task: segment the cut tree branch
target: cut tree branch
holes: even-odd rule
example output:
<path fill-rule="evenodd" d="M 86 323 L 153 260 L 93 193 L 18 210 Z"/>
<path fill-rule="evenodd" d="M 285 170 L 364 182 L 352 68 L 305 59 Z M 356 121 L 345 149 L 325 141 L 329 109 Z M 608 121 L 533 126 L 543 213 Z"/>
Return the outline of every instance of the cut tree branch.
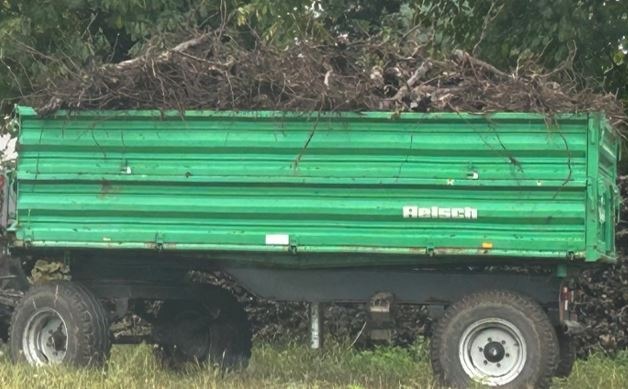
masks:
<path fill-rule="evenodd" d="M 152 62 L 156 64 L 169 61 L 173 54 L 184 52 L 192 48 L 203 44 L 209 40 L 210 36 L 209 34 L 204 34 L 181 43 L 172 48 L 165 51 L 156 56 Z M 140 66 L 145 63 L 147 59 L 147 54 L 142 56 L 127 60 L 114 65 L 115 70 L 122 71 Z"/>

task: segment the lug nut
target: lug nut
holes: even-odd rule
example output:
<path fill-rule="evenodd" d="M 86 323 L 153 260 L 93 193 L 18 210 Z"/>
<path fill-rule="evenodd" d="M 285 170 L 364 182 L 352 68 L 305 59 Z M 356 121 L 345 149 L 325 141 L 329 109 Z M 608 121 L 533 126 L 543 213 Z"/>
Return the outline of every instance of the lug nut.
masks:
<path fill-rule="evenodd" d="M 486 365 L 488 364 L 488 361 L 486 360 L 485 359 L 483 363 Z"/>

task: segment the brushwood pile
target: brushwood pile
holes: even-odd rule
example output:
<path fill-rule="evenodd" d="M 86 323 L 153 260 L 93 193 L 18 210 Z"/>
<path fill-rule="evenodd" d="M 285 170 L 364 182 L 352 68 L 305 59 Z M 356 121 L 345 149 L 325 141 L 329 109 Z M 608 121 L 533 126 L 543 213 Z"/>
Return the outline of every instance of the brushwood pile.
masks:
<path fill-rule="evenodd" d="M 435 56 L 424 46 L 404 37 L 385 39 L 373 38 L 356 41 L 341 37 L 327 45 L 297 40 L 286 46 L 278 47 L 236 32 L 221 30 L 210 32 L 198 32 L 149 43 L 141 55 L 116 64 L 78 65 L 66 59 L 59 59 L 55 66 L 65 68 L 63 76 L 35 81 L 34 92 L 22 97 L 22 103 L 34 106 L 39 114 L 45 116 L 59 109 L 189 109 L 310 111 L 464 112 L 487 113 L 495 111 L 536 112 L 546 115 L 549 123 L 555 113 L 604 111 L 615 130 L 623 134 L 628 126 L 623 106 L 614 95 L 595 92 L 576 76 L 569 61 L 551 70 L 544 69 L 531 61 L 520 62 L 516 68 L 504 71 L 461 50 Z M 586 271 L 576 282 L 579 291 L 578 312 L 587 329 L 579 344 L 581 355 L 598 348 L 611 352 L 628 347 L 628 265 L 623 259 L 628 233 L 627 225 L 620 223 L 618 239 L 622 260 L 615 266 Z M 307 318 L 305 307 L 300 304 L 277 304 L 255 298 L 219 276 L 214 281 L 228 286 L 245 302 L 259 337 L 271 338 L 283 333 L 307 335 Z M 418 336 L 429 332 L 430 325 L 423 307 L 408 308 L 400 307 L 397 312 L 396 343 L 410 343 Z M 358 308 L 335 305 L 327 308 L 328 317 L 335 317 L 326 324 L 334 335 L 354 337 L 361 332 L 365 318 Z M 628 181 L 625 177 L 621 180 L 623 194 L 627 195 Z M 623 205 L 622 220 L 628 215 L 628 207 Z"/>
<path fill-rule="evenodd" d="M 425 48 L 409 40 L 395 39 L 380 40 L 376 38 L 354 41 L 339 38 L 335 43 L 323 45 L 298 40 L 286 47 L 277 47 L 260 41 L 243 43 L 237 39 L 238 34 L 222 30 L 175 39 L 180 43 L 164 49 L 163 43 L 148 44 L 143 55 L 120 63 L 83 67 L 66 60 L 61 66 L 66 68 L 62 77 L 42 79 L 30 96 L 24 96 L 25 102 L 38 108 L 40 114 L 45 115 L 58 109 L 194 109 L 245 110 L 352 111 L 482 112 L 501 111 L 540 112 L 550 116 L 562 112 L 605 111 L 617 129 L 627 122 L 621 105 L 612 94 L 600 94 L 579 86 L 568 62 L 548 72 L 531 62 L 520 63 L 512 72 L 505 72 L 460 50 L 441 57 L 429 56 Z"/>

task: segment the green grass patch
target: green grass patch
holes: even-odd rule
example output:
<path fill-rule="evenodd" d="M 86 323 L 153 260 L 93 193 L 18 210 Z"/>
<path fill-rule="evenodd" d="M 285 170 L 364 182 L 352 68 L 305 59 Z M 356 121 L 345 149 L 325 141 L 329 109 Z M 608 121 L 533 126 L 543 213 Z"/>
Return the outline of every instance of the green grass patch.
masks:
<path fill-rule="evenodd" d="M 35 368 L 24 365 L 13 365 L 9 360 L 4 347 L 0 359 L 0 387 L 5 388 L 158 388 L 345 388 L 349 389 L 366 388 L 439 388 L 432 376 L 426 343 L 419 343 L 409 348 L 384 347 L 371 350 L 356 350 L 343 343 L 327 344 L 323 351 L 314 351 L 301 344 L 259 344 L 255 346 L 250 366 L 245 371 L 222 374 L 217 370 L 209 367 L 190 365 L 185 371 L 176 372 L 165 369 L 153 358 L 151 345 L 113 347 L 110 363 L 103 369 L 73 369 L 62 367 Z M 628 351 L 613 358 L 596 355 L 586 360 L 578 361 L 571 376 L 563 380 L 554 379 L 555 388 L 625 388 L 628 381 Z"/>

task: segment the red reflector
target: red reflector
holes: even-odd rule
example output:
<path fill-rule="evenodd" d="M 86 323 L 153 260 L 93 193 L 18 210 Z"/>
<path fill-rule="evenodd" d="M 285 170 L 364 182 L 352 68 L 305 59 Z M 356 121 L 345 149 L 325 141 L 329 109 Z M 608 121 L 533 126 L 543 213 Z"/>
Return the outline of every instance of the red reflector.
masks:
<path fill-rule="evenodd" d="M 560 297 L 560 301 L 562 302 L 564 301 L 573 302 L 574 298 L 574 294 L 572 290 L 571 290 L 567 287 L 562 287 L 561 290 Z"/>

